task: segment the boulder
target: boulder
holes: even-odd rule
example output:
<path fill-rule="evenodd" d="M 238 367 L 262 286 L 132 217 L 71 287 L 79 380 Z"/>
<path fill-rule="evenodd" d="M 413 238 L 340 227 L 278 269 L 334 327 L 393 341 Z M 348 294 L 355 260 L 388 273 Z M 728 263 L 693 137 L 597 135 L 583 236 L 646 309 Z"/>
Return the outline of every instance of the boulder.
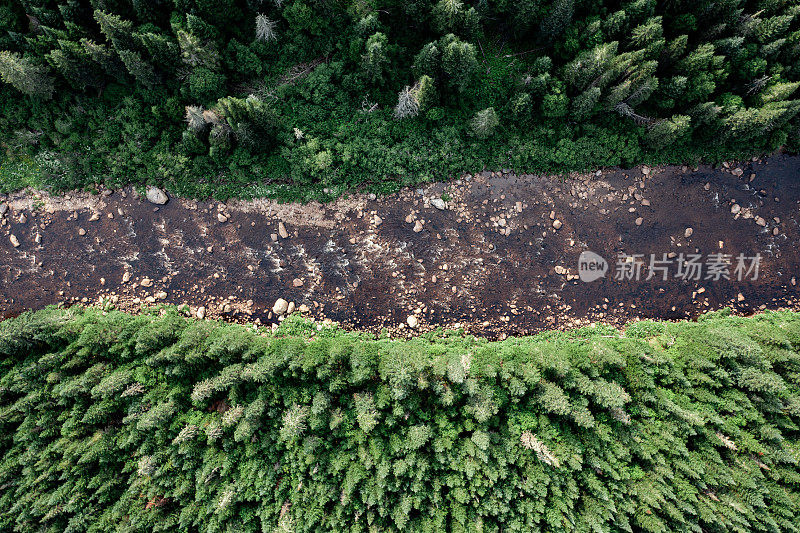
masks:
<path fill-rule="evenodd" d="M 158 205 L 163 205 L 167 203 L 169 199 L 165 191 L 159 188 L 151 186 L 148 186 L 146 192 L 146 197 L 149 202 Z"/>

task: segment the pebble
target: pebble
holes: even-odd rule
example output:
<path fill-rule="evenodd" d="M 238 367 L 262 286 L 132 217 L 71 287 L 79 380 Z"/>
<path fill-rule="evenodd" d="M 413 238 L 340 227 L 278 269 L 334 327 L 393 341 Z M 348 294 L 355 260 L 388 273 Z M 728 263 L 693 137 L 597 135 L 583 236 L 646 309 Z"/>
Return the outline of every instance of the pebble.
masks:
<path fill-rule="evenodd" d="M 693 228 L 689 227 L 685 230 L 684 234 L 685 238 L 688 238 L 692 236 L 693 232 Z"/>
<path fill-rule="evenodd" d="M 206 309 L 203 305 L 197 308 L 196 314 L 197 318 L 201 319 L 205 318 L 206 314 Z"/>
<path fill-rule="evenodd" d="M 417 328 L 419 323 L 418 318 L 414 315 L 409 315 L 406 320 L 407 325 L 412 328 Z"/>
<path fill-rule="evenodd" d="M 373 222 L 375 226 L 379 226 L 382 224 L 383 220 L 378 215 L 374 215 L 373 220 Z"/>
<path fill-rule="evenodd" d="M 423 230 L 423 225 L 420 220 L 416 220 L 415 223 L 413 230 L 415 233 L 419 233 L 420 232 Z"/>
<path fill-rule="evenodd" d="M 558 230 L 562 227 L 562 223 L 560 220 L 556 219 L 555 219 L 552 224 L 553 228 L 557 230 Z"/>
<path fill-rule="evenodd" d="M 288 309 L 289 305 L 286 300 L 282 298 L 278 298 L 272 307 L 272 311 L 275 315 L 279 316 L 285 314 Z"/>
<path fill-rule="evenodd" d="M 430 200 L 430 202 L 432 206 L 439 210 L 445 210 L 446 208 L 445 201 L 440 198 L 434 198 Z"/>
<path fill-rule="evenodd" d="M 0 217 L 5 216 L 8 211 L 9 211 L 9 207 L 7 203 L 0 203 Z"/>
<path fill-rule="evenodd" d="M 15 248 L 20 246 L 20 243 L 17 237 L 13 234 L 12 233 L 9 237 L 9 239 L 13 247 L 15 247 Z"/>
<path fill-rule="evenodd" d="M 743 175 L 743 170 L 740 168 L 736 168 L 731 171 L 731 172 L 733 175 L 739 177 Z"/>
<path fill-rule="evenodd" d="M 638 217 L 635 221 L 635 223 L 638 227 L 639 226 L 643 223 L 643 219 L 642 217 Z"/>
<path fill-rule="evenodd" d="M 293 286 L 296 287 L 302 287 L 304 283 L 304 281 L 303 280 L 299 278 L 295 278 L 293 281 Z"/>
<path fill-rule="evenodd" d="M 734 214 L 738 214 L 741 210 L 741 206 L 738 204 L 734 203 L 731 207 L 731 213 Z"/>
<path fill-rule="evenodd" d="M 228 217 L 223 214 L 222 212 L 218 212 L 217 214 L 217 218 L 220 223 L 223 223 L 228 221 Z"/>
<path fill-rule="evenodd" d="M 755 219 L 755 223 L 760 226 L 765 227 L 767 223 L 765 219 L 763 217 L 759 216 L 758 215 Z"/>
<path fill-rule="evenodd" d="M 81 237 L 82 236 L 86 235 L 86 233 L 85 229 L 81 228 L 78 229 L 78 233 Z"/>
<path fill-rule="evenodd" d="M 149 279 L 149 278 L 145 278 L 141 280 L 140 285 L 143 287 L 151 287 L 153 284 L 152 280 Z"/>
<path fill-rule="evenodd" d="M 285 239 L 289 237 L 288 231 L 287 230 L 283 222 L 281 221 L 278 226 L 278 233 L 281 238 Z"/>

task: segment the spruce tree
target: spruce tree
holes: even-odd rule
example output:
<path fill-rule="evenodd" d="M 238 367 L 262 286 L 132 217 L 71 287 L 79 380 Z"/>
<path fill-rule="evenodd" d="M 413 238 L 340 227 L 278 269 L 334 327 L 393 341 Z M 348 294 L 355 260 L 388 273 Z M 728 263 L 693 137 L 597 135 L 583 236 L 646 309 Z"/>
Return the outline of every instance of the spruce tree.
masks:
<path fill-rule="evenodd" d="M 470 124 L 473 132 L 479 138 L 486 138 L 492 135 L 495 129 L 499 124 L 499 120 L 493 107 L 490 107 L 475 114 Z"/>
<path fill-rule="evenodd" d="M 19 54 L 7 51 L 0 51 L 0 80 L 11 85 L 24 94 L 37 98 L 45 100 L 51 99 L 54 91 L 54 82 L 48 73 L 48 69 L 35 61 Z"/>

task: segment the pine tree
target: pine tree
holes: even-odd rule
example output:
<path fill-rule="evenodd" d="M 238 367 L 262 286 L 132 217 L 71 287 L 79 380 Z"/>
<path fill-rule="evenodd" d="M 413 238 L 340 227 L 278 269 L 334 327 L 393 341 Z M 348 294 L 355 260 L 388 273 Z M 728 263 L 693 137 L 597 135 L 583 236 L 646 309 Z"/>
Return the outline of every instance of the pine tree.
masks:
<path fill-rule="evenodd" d="M 130 74 L 141 84 L 145 87 L 150 88 L 154 87 L 158 82 L 158 78 L 152 66 L 146 61 L 142 59 L 141 55 L 137 52 L 129 50 L 119 50 L 119 56 Z"/>
<path fill-rule="evenodd" d="M 556 37 L 563 33 L 571 23 L 574 12 L 574 0 L 555 0 L 548 14 L 541 24 L 541 30 L 542 34 L 546 39 L 551 41 Z"/>
<path fill-rule="evenodd" d="M 649 127 L 645 138 L 648 146 L 655 150 L 661 150 L 674 143 L 690 131 L 691 120 L 689 116 L 681 115 L 675 115 L 669 119 L 661 120 L 656 122 Z"/>
<path fill-rule="evenodd" d="M 362 58 L 361 68 L 370 82 L 382 82 L 385 69 L 389 62 L 387 54 L 388 39 L 385 34 L 379 32 L 372 35 L 366 42 L 366 51 Z"/>
<path fill-rule="evenodd" d="M 421 51 L 416 56 L 413 63 L 413 71 L 418 76 L 427 75 L 434 78 L 438 73 L 441 63 L 441 54 L 437 43 L 432 42 L 425 45 Z"/>
<path fill-rule="evenodd" d="M 89 87 L 98 88 L 104 86 L 104 78 L 103 73 L 99 65 L 93 61 L 83 46 L 79 43 L 71 41 L 59 40 L 58 44 L 59 48 L 51 51 L 46 58 L 55 69 L 73 86 L 83 91 Z"/>
<path fill-rule="evenodd" d="M 185 118 L 189 129 L 197 133 L 204 131 L 207 128 L 208 124 L 203 114 L 204 110 L 202 106 L 185 106 L 186 113 Z"/>
<path fill-rule="evenodd" d="M 582 121 L 588 118 L 593 114 L 594 110 L 600 99 L 601 91 L 599 87 L 591 87 L 572 99 L 571 104 L 571 108 L 572 116 L 575 120 Z"/>
<path fill-rule="evenodd" d="M 117 51 L 135 49 L 135 43 L 133 38 L 132 23 L 123 19 L 118 16 L 98 9 L 94 11 L 94 17 L 99 25 L 102 32 Z"/>
<path fill-rule="evenodd" d="M 394 116 L 398 119 L 417 116 L 419 112 L 419 104 L 414 93 L 416 87 L 407 86 L 398 94 L 398 102 L 394 109 Z"/>
<path fill-rule="evenodd" d="M 263 42 L 277 41 L 277 22 L 271 20 L 263 14 L 258 14 L 255 19 L 255 36 L 256 40 L 265 41 Z"/>
<path fill-rule="evenodd" d="M 96 43 L 88 39 L 82 39 L 80 42 L 86 52 L 104 71 L 108 75 L 114 78 L 118 81 L 125 81 L 127 73 L 124 65 L 121 61 L 116 53 L 105 45 Z"/>
<path fill-rule="evenodd" d="M 486 138 L 492 135 L 495 129 L 499 124 L 499 120 L 493 107 L 490 107 L 475 114 L 470 124 L 473 132 L 478 138 Z"/>
<path fill-rule="evenodd" d="M 460 91 L 464 91 L 471 82 L 478 68 L 478 64 L 474 45 L 462 41 L 450 33 L 441 40 L 442 50 L 442 67 L 444 72 L 448 75 L 451 84 Z"/>
<path fill-rule="evenodd" d="M 45 100 L 52 98 L 54 87 L 53 79 L 48 74 L 48 69 L 31 59 L 9 51 L 0 51 L 0 80 L 11 85 L 24 94 Z"/>

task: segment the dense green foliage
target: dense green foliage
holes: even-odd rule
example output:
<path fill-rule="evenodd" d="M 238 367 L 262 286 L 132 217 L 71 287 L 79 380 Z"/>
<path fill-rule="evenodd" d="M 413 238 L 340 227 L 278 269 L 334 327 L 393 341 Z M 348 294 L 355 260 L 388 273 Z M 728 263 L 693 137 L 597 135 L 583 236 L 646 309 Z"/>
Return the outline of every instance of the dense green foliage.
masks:
<path fill-rule="evenodd" d="M 61 189 L 133 182 L 161 184 L 180 194 L 325 198 L 349 188 L 364 187 L 382 191 L 488 167 L 510 167 L 520 171 L 564 171 L 643 162 L 680 162 L 770 151 L 782 145 L 795 150 L 800 142 L 799 100 L 795 96 L 800 80 L 800 6 L 796 0 L 599 1 L 591 0 L 404 0 L 7 0 L 0 5 L 0 107 L 0 191 L 33 184 Z"/>
<path fill-rule="evenodd" d="M 0 322 L 0 528 L 5 531 L 438 531 L 799 531 L 800 525 L 800 314 L 784 312 L 739 319 L 720 313 L 683 323 L 640 322 L 621 331 L 606 326 L 492 342 L 444 331 L 408 341 L 347 333 L 290 317 L 277 332 L 264 334 L 239 326 L 183 318 L 177 310 L 132 316 L 120 312 L 73 308 L 69 311 L 50 309 Z"/>

